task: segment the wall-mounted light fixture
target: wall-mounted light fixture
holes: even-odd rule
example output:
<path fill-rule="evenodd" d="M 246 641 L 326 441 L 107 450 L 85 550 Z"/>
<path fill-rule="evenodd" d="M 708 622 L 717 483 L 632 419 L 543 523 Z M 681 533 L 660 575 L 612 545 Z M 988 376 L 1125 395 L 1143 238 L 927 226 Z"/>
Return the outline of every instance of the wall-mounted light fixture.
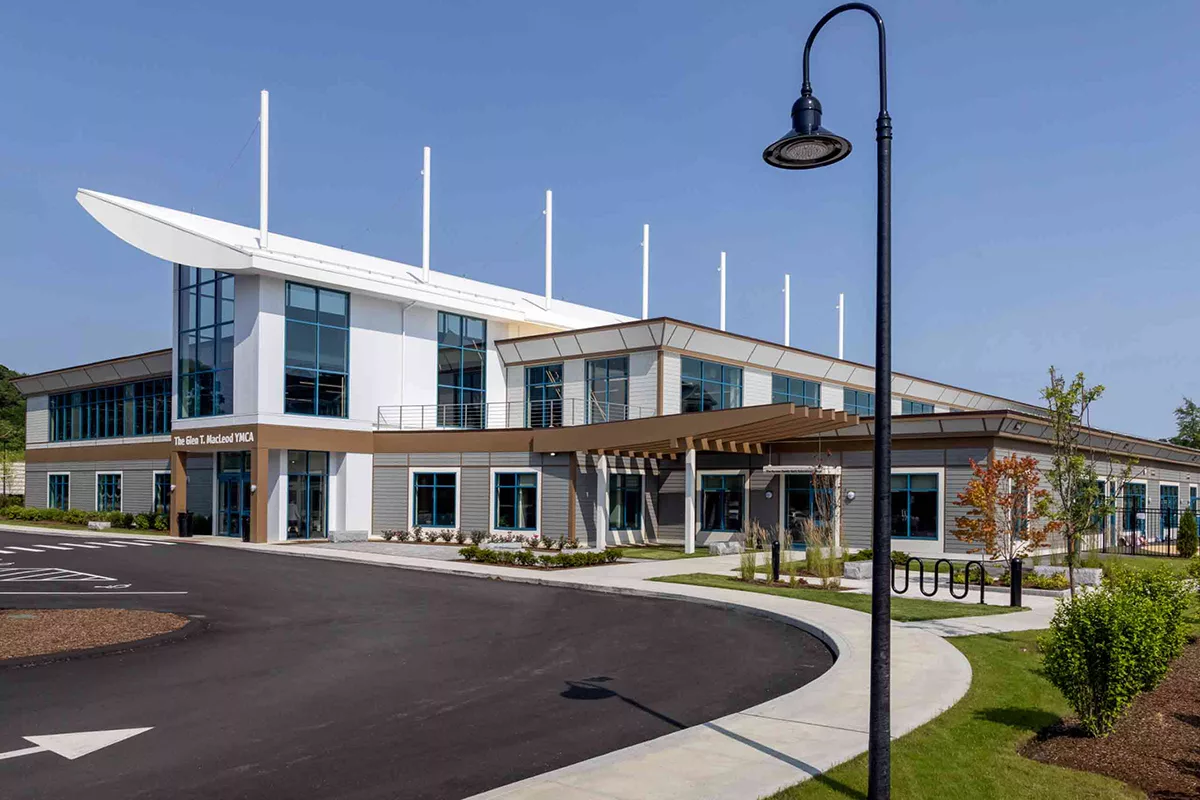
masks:
<path fill-rule="evenodd" d="M 852 490 L 849 491 L 847 491 L 845 496 L 847 501 L 849 502 L 854 500 L 857 494 Z"/>
<path fill-rule="evenodd" d="M 257 485 L 252 483 L 250 486 L 250 490 L 252 494 L 256 493 L 257 489 Z"/>

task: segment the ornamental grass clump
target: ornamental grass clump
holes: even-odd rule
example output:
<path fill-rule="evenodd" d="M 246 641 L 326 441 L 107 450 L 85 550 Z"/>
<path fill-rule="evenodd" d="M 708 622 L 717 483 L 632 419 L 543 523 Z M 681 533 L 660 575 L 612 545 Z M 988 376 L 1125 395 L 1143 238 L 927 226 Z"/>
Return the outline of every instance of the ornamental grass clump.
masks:
<path fill-rule="evenodd" d="M 835 554 L 833 527 L 827 524 L 817 524 L 809 518 L 801 521 L 801 532 L 806 545 L 806 566 L 808 571 L 820 581 L 821 588 L 830 589 L 840 588 L 840 579 L 838 575 L 841 563 Z"/>
<path fill-rule="evenodd" d="M 1189 595 L 1183 580 L 1168 570 L 1118 572 L 1099 589 L 1081 593 L 1072 599 L 1060 601 L 1048 633 L 1040 640 L 1045 674 L 1066 698 L 1078 716 L 1081 727 L 1091 736 L 1106 736 L 1139 693 L 1152 689 L 1164 678 L 1172 659 L 1178 656 L 1187 637 L 1183 621 Z"/>

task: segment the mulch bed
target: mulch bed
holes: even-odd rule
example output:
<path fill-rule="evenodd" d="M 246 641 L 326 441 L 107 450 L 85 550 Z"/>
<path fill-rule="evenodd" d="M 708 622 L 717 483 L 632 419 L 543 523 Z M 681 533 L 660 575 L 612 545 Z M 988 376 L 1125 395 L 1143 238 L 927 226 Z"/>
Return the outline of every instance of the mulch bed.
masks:
<path fill-rule="evenodd" d="M 1109 736 L 1102 739 L 1089 739 L 1072 719 L 1046 730 L 1022 749 L 1023 756 L 1065 767 L 1107 775 L 1138 787 L 1155 800 L 1174 800 L 1200 797 L 1200 640 L 1187 646 L 1162 683 L 1153 691 L 1139 697 Z"/>
<path fill-rule="evenodd" d="M 168 613 L 137 610 L 99 608 L 95 609 L 0 610 L 0 660 L 43 655 L 132 642 L 181 629 L 189 620 L 185 617 Z"/>

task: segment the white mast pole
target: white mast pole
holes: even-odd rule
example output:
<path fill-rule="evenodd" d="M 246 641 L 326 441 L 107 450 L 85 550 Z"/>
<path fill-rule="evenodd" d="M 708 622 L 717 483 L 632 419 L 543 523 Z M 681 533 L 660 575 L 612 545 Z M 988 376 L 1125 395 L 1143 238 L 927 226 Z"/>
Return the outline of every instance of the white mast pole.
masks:
<path fill-rule="evenodd" d="M 719 269 L 720 275 L 720 331 L 726 331 L 726 252 L 722 251 L 720 255 L 720 265 Z"/>
<path fill-rule="evenodd" d="M 269 141 L 269 95 L 267 90 L 261 90 L 260 103 L 260 229 L 259 244 L 262 249 L 268 249 L 268 183 L 269 167 L 268 163 Z"/>
<path fill-rule="evenodd" d="M 424 282 L 428 283 L 430 279 L 430 218 L 431 212 L 430 208 L 431 186 L 431 148 L 427 146 L 423 148 L 423 206 L 422 229 L 422 270 Z"/>
<path fill-rule="evenodd" d="M 790 347 L 790 274 L 785 274 L 784 285 L 784 343 L 785 347 Z"/>
<path fill-rule="evenodd" d="M 844 293 L 839 293 L 839 298 L 838 309 L 839 313 L 838 322 L 838 359 L 844 359 Z"/>
<path fill-rule="evenodd" d="M 545 239 L 545 305 L 549 310 L 552 294 L 552 217 L 553 213 L 552 204 L 552 190 L 546 190 L 545 207 L 545 220 L 546 224 Z"/>
<path fill-rule="evenodd" d="M 648 319 L 649 289 L 649 259 L 650 237 L 650 228 L 649 224 L 644 224 L 643 229 L 643 240 L 642 244 L 643 252 L 642 285 L 642 319 Z"/>

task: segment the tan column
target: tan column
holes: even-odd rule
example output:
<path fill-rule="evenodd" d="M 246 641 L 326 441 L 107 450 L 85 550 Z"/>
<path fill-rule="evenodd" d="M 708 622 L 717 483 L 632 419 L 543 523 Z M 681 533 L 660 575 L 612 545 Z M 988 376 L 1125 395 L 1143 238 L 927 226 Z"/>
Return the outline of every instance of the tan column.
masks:
<path fill-rule="evenodd" d="M 269 450 L 264 448 L 251 449 L 250 481 L 254 489 L 251 498 L 251 517 L 250 521 L 251 531 L 250 537 L 252 542 L 265 544 L 268 540 L 269 461 Z"/>
<path fill-rule="evenodd" d="M 177 513 L 187 511 L 186 451 L 173 450 L 169 458 L 172 489 L 170 497 L 169 518 L 169 532 L 171 536 L 179 536 L 180 532 L 177 520 Z"/>

